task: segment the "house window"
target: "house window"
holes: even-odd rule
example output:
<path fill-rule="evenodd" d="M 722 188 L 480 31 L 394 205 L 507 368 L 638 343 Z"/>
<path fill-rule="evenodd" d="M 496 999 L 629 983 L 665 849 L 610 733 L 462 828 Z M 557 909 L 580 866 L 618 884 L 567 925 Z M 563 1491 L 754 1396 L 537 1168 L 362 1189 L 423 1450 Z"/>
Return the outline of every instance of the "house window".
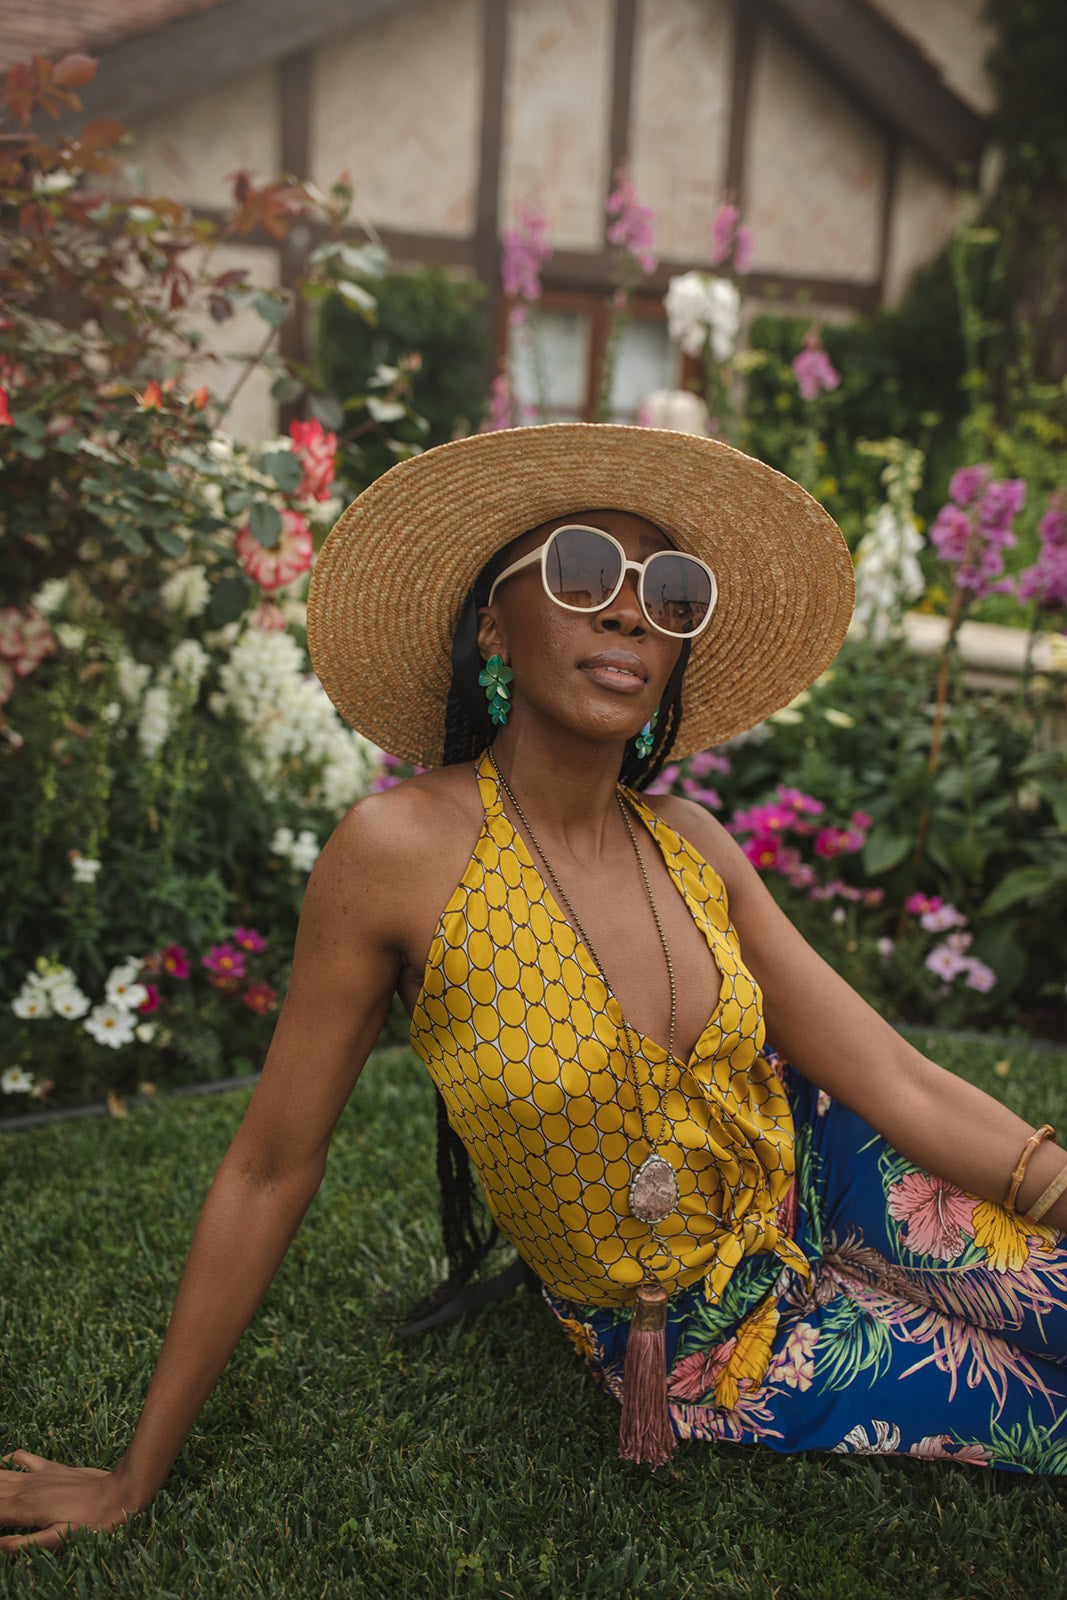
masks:
<path fill-rule="evenodd" d="M 603 295 L 549 292 L 520 326 L 507 325 L 507 351 L 513 390 L 529 421 L 574 421 L 592 418 L 598 406 L 601 371 L 611 327 L 610 291 Z M 641 403 L 653 391 L 678 387 L 682 377 L 681 358 L 669 341 L 662 307 L 656 302 L 635 300 L 617 342 L 610 400 L 610 421 L 635 423 Z"/>

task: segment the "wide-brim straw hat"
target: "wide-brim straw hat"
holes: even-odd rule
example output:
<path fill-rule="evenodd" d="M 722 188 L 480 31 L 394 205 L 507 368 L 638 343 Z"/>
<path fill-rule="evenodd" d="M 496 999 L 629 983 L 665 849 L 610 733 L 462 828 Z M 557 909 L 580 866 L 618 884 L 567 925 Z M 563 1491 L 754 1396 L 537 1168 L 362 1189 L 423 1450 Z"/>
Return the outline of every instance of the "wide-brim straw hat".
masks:
<path fill-rule="evenodd" d="M 683 717 L 672 755 L 681 756 L 727 741 L 786 705 L 831 663 L 845 635 L 854 601 L 854 573 L 846 543 L 830 515 L 792 479 L 716 440 L 671 431 L 577 422 L 497 431 L 449 442 L 398 464 L 368 487 L 340 517 L 318 556 L 308 595 L 308 642 L 314 669 L 341 716 L 360 732 L 396 757 L 426 767 L 441 764 L 453 635 L 468 592 L 491 555 L 524 532 L 573 513 L 610 509 L 636 514 L 657 525 L 676 547 L 706 560 L 718 580 L 718 601 L 711 623 L 694 642 L 682 689 Z"/>

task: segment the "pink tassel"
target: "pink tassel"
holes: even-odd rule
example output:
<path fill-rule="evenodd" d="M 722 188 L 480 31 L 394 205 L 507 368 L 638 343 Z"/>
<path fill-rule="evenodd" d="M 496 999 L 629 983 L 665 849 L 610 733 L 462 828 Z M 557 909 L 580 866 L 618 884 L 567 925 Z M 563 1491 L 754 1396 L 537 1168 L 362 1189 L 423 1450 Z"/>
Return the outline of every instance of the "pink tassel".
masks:
<path fill-rule="evenodd" d="M 627 1347 L 624 1371 L 620 1447 L 620 1458 L 656 1468 L 669 1460 L 677 1445 L 668 1412 L 665 1338 L 667 1291 L 657 1283 L 644 1283 L 638 1288 Z"/>

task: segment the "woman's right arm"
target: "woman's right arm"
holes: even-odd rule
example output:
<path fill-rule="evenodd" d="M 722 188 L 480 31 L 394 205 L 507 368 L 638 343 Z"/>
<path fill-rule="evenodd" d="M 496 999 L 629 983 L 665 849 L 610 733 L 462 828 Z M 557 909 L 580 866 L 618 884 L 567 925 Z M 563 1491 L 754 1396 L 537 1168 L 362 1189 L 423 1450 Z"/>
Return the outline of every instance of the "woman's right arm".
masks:
<path fill-rule="evenodd" d="M 401 966 L 397 905 L 403 901 L 402 829 L 382 826 L 381 805 L 351 812 L 325 847 L 309 883 L 297 938 L 291 982 L 260 1081 L 204 1203 L 144 1411 L 126 1454 L 113 1472 L 67 1467 L 18 1450 L 8 1458 L 9 1470 L 0 1470 L 0 1525 L 39 1530 L 0 1538 L 0 1550 L 13 1552 L 32 1542 L 55 1549 L 72 1525 L 108 1529 L 151 1502 L 223 1368 L 258 1307 L 322 1179 L 331 1134 L 383 1021 Z"/>

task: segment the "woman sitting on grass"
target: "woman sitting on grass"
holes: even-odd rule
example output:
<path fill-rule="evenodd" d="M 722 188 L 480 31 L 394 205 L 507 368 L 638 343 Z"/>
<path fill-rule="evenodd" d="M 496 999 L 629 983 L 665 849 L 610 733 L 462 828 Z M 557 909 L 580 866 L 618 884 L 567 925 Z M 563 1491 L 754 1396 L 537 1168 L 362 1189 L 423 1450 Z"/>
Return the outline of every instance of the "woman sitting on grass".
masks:
<path fill-rule="evenodd" d="M 851 560 L 830 517 L 796 485 L 715 441 L 650 430 L 563 424 L 462 439 L 399 465 L 356 500 L 323 548 L 309 597 L 309 638 L 317 672 L 344 717 L 390 752 L 433 769 L 352 808 L 325 848 L 308 885 L 289 990 L 261 1080 L 205 1203 L 140 1425 L 115 1471 L 66 1467 L 17 1450 L 0 1476 L 0 1522 L 31 1531 L 0 1540 L 5 1549 L 58 1544 L 70 1527 L 111 1528 L 150 1503 L 271 1280 L 321 1181 L 331 1135 L 397 990 L 412 1015 L 411 1037 L 441 1093 L 443 1216 L 452 1272 L 441 1298 L 452 1300 L 487 1248 L 471 1216 L 466 1147 L 497 1225 L 536 1274 L 566 1331 L 622 1407 L 622 1454 L 657 1466 L 681 1437 L 763 1442 L 778 1450 L 892 1450 L 1047 1473 L 1067 1471 L 1067 1247 L 1067 1168 L 1049 1136 L 915 1052 L 820 960 L 787 921 L 734 841 L 707 811 L 679 797 L 638 797 L 667 757 L 700 750 L 753 726 L 808 685 L 836 654 L 852 607 Z"/>

